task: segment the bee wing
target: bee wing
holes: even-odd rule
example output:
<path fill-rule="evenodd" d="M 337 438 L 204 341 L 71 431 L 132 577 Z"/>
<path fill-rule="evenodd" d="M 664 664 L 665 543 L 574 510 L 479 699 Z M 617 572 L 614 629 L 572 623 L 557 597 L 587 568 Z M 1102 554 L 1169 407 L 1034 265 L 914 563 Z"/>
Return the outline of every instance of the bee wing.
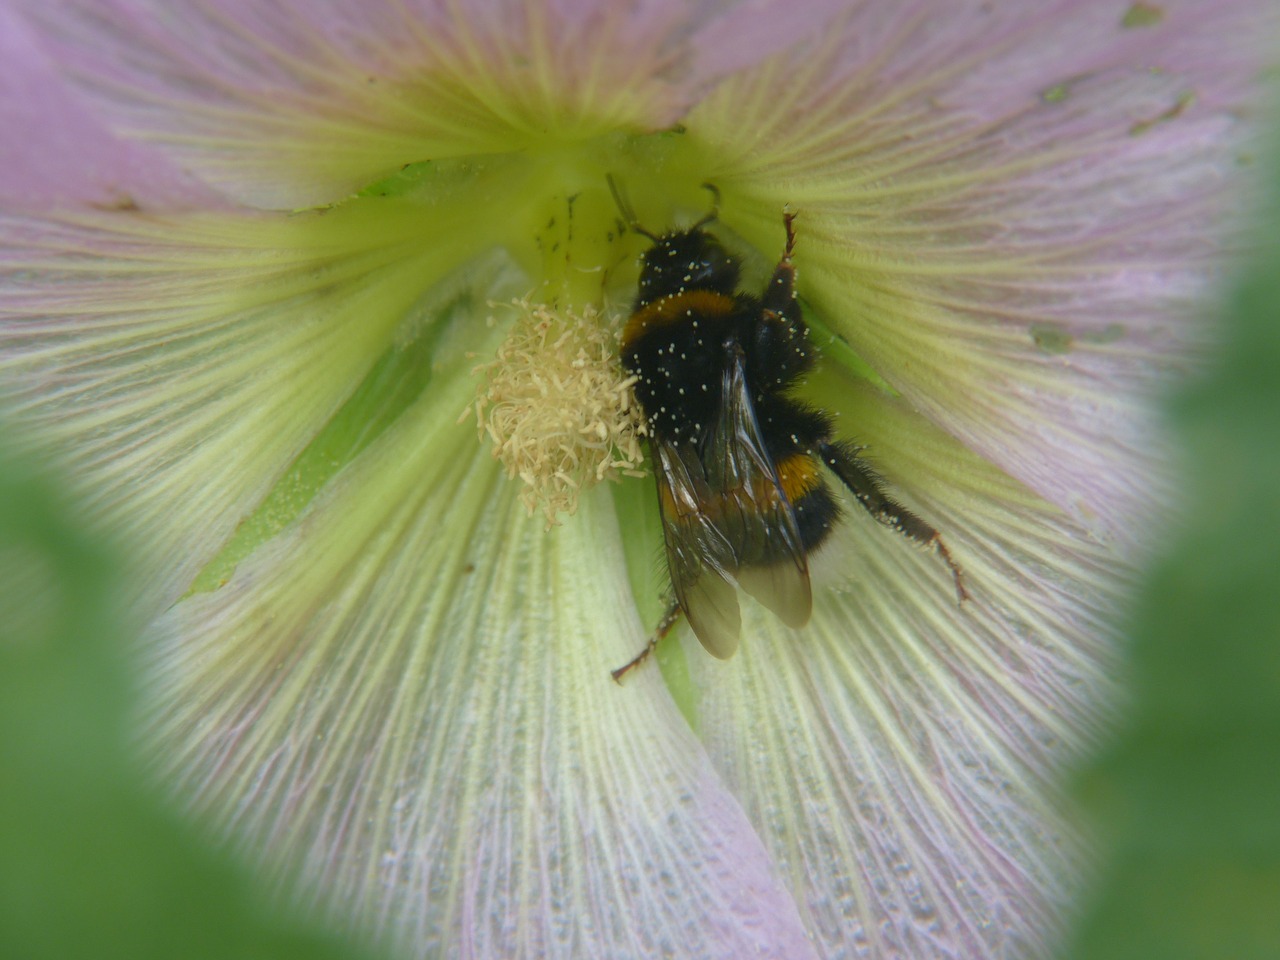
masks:
<path fill-rule="evenodd" d="M 740 632 L 740 615 L 733 575 L 736 566 L 732 544 L 720 527 L 716 516 L 719 494 L 708 485 L 705 471 L 693 445 L 658 442 L 655 446 L 656 475 L 669 571 L 678 602 L 700 642 L 714 656 L 725 660 L 737 650 Z"/>
<path fill-rule="evenodd" d="M 727 364 L 722 384 L 720 416 L 701 448 L 694 444 L 660 441 L 655 444 L 656 471 L 669 568 L 677 599 L 700 641 L 712 655 L 726 659 L 738 648 L 740 618 L 735 583 L 795 628 L 807 622 L 812 604 L 806 557 L 793 510 L 784 493 L 772 461 L 764 445 L 746 386 L 743 358 L 739 349 Z"/>
<path fill-rule="evenodd" d="M 773 460 L 764 443 L 745 378 L 745 360 L 740 347 L 735 344 L 723 377 L 720 419 L 702 455 L 713 484 L 717 483 L 737 510 L 725 510 L 726 525 L 732 532 L 738 559 L 736 578 L 741 587 L 791 627 L 802 627 L 810 618 L 812 599 L 806 555 L 793 507 L 784 492 Z"/>

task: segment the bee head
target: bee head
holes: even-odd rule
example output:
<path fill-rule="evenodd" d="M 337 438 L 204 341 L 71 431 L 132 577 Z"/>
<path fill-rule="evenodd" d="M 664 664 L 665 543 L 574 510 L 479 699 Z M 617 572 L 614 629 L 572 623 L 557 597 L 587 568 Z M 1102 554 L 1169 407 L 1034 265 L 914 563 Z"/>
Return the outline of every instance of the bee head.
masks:
<path fill-rule="evenodd" d="M 736 291 L 740 270 L 740 264 L 725 251 L 719 240 L 704 230 L 703 226 L 717 219 L 721 193 L 715 185 L 706 183 L 702 186 L 711 193 L 713 201 L 710 211 L 689 229 L 657 235 L 645 228 L 639 223 L 621 186 L 610 173 L 606 179 L 627 228 L 648 238 L 653 242 L 653 247 L 643 256 L 637 304 L 642 305 L 667 296 L 689 290 L 706 290 L 731 295 Z"/>
<path fill-rule="evenodd" d="M 687 231 L 669 233 L 659 237 L 643 257 L 639 285 L 639 302 L 644 303 L 687 290 L 707 290 L 731 295 L 736 291 L 741 266 L 724 248 L 718 239 L 698 226 Z"/>

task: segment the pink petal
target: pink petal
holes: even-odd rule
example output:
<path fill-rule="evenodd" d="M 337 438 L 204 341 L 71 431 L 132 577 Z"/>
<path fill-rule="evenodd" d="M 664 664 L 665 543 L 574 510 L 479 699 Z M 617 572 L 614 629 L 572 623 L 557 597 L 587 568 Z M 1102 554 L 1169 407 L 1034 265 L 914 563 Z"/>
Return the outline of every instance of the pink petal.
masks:
<path fill-rule="evenodd" d="M 780 19 L 781 0 L 716 8 L 669 2 L 490 2 L 461 4 L 441 0 L 304 3 L 254 0 L 175 4 L 162 0 L 29 0 L 23 5 L 53 55 L 115 130 L 161 144 L 182 163 L 242 202 L 284 208 L 329 203 L 416 160 L 520 149 L 531 141 L 571 141 L 621 130 L 662 128 L 675 122 L 710 79 L 771 54 L 800 34 L 819 29 L 836 0 L 792 0 Z"/>
<path fill-rule="evenodd" d="M 1277 24 L 1276 5 L 1256 2 L 1160 4 L 1164 20 L 1154 26 L 1125 28 L 1123 4 L 1074 2 L 1049 5 L 919 4 L 860 6 L 838 30 L 753 74 L 734 78 L 688 117 L 688 126 L 726 155 L 717 183 L 749 192 L 761 205 L 744 232 L 778 242 L 778 208 L 786 201 L 800 211 L 802 291 L 855 350 L 918 408 L 961 440 L 1103 535 L 1132 543 L 1150 521 L 1154 465 L 1163 457 L 1151 398 L 1207 341 L 1204 305 L 1227 252 L 1240 241 L 1233 219 L 1249 189 L 1241 167 L 1255 129 L 1247 113 L 1262 91 L 1257 78 Z M 762 101 L 771 104 L 765 116 L 743 124 L 743 113 Z"/>
<path fill-rule="evenodd" d="M 92 204 L 110 208 L 130 205 L 217 206 L 217 195 L 179 170 L 167 156 L 139 144 L 123 142 L 111 134 L 85 103 L 69 90 L 52 61 L 43 53 L 33 32 L 8 6 L 0 7 L 0 130 L 0 203 L 8 210 L 34 210 L 78 204 Z"/>

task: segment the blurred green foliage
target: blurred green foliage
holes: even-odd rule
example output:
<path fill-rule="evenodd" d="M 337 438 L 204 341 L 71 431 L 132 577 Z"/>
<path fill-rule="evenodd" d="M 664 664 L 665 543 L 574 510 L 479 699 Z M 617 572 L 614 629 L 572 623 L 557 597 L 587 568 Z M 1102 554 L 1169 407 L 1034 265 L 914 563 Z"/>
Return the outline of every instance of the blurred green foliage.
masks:
<path fill-rule="evenodd" d="M 1225 342 L 1212 374 L 1177 400 L 1170 413 L 1184 443 L 1183 489 L 1189 517 L 1168 554 L 1152 571 L 1132 629 L 1131 667 L 1132 713 L 1122 734 L 1081 780 L 1081 791 L 1107 850 L 1104 872 L 1076 932 L 1069 956 L 1083 960 L 1271 960 L 1280 957 L 1280 263 L 1280 180 L 1277 175 L 1256 261 L 1244 273 L 1225 309 Z"/>
<path fill-rule="evenodd" d="M 205 844 L 149 787 L 130 745 L 128 718 L 131 670 L 117 608 L 119 558 L 77 529 L 73 511 L 47 479 L 0 442 L 0 957 L 10 960 L 250 958 L 257 960 L 352 958 L 359 954 L 269 906 L 279 901 L 254 885 L 247 872 Z"/>

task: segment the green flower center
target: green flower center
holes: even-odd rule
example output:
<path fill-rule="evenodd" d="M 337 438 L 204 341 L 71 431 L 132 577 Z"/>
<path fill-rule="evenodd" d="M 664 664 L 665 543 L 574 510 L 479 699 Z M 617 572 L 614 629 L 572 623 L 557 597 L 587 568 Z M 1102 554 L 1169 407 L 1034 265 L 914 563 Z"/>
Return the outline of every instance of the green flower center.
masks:
<path fill-rule="evenodd" d="M 696 144 L 681 132 L 642 136 L 615 134 L 588 140 L 532 145 L 520 152 L 415 162 L 330 208 L 297 212 L 282 226 L 280 243 L 306 251 L 306 266 L 286 285 L 290 295 L 313 297 L 327 310 L 351 313 L 350 332 L 378 357 L 359 384 L 192 586 L 192 593 L 214 590 L 229 579 L 239 561 L 294 521 L 323 487 L 416 401 L 434 377 L 461 372 L 477 381 L 479 425 L 510 473 L 526 485 L 525 505 L 552 518 L 573 511 L 576 490 L 602 479 L 636 473 L 640 457 L 613 339 L 634 295 L 638 257 L 650 241 L 627 231 L 608 185 L 610 175 L 625 186 L 643 223 L 656 232 L 696 218 L 706 211 L 705 167 Z M 522 301 L 524 310 L 495 305 Z M 457 418 L 463 407 L 440 415 Z"/>

